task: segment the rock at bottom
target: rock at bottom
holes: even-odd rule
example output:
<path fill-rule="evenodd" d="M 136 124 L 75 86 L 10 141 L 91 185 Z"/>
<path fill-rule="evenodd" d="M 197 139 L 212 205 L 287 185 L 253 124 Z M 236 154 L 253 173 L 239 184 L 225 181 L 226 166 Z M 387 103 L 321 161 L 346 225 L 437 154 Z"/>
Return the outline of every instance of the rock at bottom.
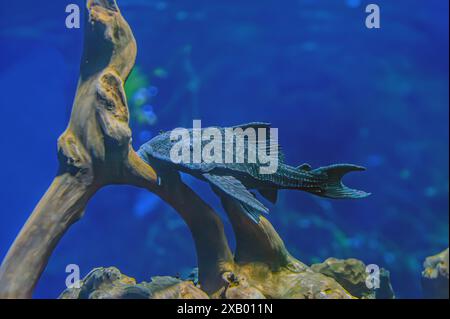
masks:
<path fill-rule="evenodd" d="M 58 298 L 65 299 L 206 299 L 210 298 L 227 299 L 263 299 L 267 298 L 282 299 L 349 299 L 358 298 L 385 299 L 394 298 L 388 271 L 380 269 L 379 289 L 369 289 L 366 284 L 367 275 L 366 266 L 362 261 L 355 259 L 342 260 L 330 258 L 322 263 L 313 265 L 309 267 L 293 258 L 289 267 L 283 267 L 276 271 L 271 270 L 268 266 L 260 263 L 251 263 L 243 265 L 234 265 L 232 271 L 223 272 L 224 287 L 209 295 L 201 289 L 195 274 L 185 280 L 178 278 L 167 276 L 152 277 L 150 282 L 136 283 L 135 279 L 122 274 L 116 267 L 94 269 L 83 279 L 79 282 L 79 286 L 66 289 Z"/>
<path fill-rule="evenodd" d="M 151 282 L 136 283 L 135 279 L 122 274 L 116 267 L 102 268 L 94 268 L 86 277 L 79 282 L 79 287 L 68 288 L 58 297 L 61 299 L 209 299 L 208 295 L 199 288 L 191 281 L 184 281 L 180 279 L 168 276 L 163 276 L 153 277 Z"/>
<path fill-rule="evenodd" d="M 422 275 L 422 285 L 423 293 L 425 298 L 436 299 L 449 299 L 449 249 L 447 249 L 438 254 L 433 256 L 427 257 L 423 264 L 424 268 Z"/>
<path fill-rule="evenodd" d="M 311 268 L 314 271 L 335 279 L 339 284 L 355 297 L 363 299 L 394 299 L 394 293 L 390 281 L 390 276 L 389 272 L 383 268 L 379 269 L 379 287 L 374 289 L 369 288 L 366 282 L 370 274 L 366 270 L 366 266 L 362 261 L 353 258 L 345 259 L 328 258 L 324 262 L 312 265 Z"/>

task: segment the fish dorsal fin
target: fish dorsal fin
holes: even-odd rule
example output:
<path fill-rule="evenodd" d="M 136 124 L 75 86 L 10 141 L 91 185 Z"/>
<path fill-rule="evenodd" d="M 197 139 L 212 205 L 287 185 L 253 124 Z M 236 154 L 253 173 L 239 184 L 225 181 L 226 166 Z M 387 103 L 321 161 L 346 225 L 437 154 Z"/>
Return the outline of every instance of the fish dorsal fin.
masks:
<path fill-rule="evenodd" d="M 297 170 L 311 171 L 312 169 L 312 168 L 309 164 L 305 163 L 300 165 L 297 168 Z"/>
<path fill-rule="evenodd" d="M 247 128 L 252 128 L 256 129 L 261 128 L 270 128 L 271 124 L 270 123 L 262 122 L 252 122 L 248 123 L 234 126 L 231 128 L 241 128 L 244 130 Z"/>
<path fill-rule="evenodd" d="M 258 190 L 261 195 L 272 203 L 275 204 L 277 200 L 278 190 L 276 189 L 260 189 Z"/>

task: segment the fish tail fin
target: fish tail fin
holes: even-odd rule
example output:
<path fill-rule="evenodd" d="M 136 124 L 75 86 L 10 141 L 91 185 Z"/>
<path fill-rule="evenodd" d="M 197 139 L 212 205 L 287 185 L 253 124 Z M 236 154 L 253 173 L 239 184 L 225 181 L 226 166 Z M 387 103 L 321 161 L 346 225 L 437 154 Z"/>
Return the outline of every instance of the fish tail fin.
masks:
<path fill-rule="evenodd" d="M 342 183 L 342 177 L 348 173 L 354 171 L 364 171 L 365 167 L 349 164 L 336 164 L 331 166 L 321 167 L 313 170 L 310 172 L 327 177 L 319 184 L 319 188 L 317 192 L 314 192 L 314 194 L 324 197 L 336 199 L 352 199 L 365 198 L 371 194 L 360 190 L 353 189 L 346 186 Z"/>

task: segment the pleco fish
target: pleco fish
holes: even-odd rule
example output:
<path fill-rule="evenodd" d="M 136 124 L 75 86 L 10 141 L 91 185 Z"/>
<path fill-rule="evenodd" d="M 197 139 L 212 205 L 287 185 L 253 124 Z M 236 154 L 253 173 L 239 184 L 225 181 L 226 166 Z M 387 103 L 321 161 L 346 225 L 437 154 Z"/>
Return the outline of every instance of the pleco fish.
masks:
<path fill-rule="evenodd" d="M 174 141 L 171 137 L 171 132 L 163 132 L 142 146 L 138 153 L 145 161 L 157 169 L 162 181 L 170 176 L 170 172 L 177 171 L 184 172 L 209 183 L 219 196 L 228 196 L 238 201 L 242 208 L 253 221 L 258 222 L 261 213 L 268 213 L 268 209 L 248 190 L 257 189 L 261 195 L 274 204 L 277 199 L 277 190 L 282 189 L 292 189 L 305 191 L 318 196 L 336 199 L 354 199 L 368 197 L 370 193 L 349 188 L 343 184 L 341 180 L 344 175 L 353 171 L 364 171 L 365 167 L 349 164 L 337 164 L 313 169 L 307 164 L 303 164 L 297 167 L 290 166 L 284 163 L 284 158 L 280 149 L 277 153 L 278 166 L 274 174 L 261 174 L 260 169 L 262 164 L 259 160 L 248 162 L 249 147 L 250 143 L 244 143 L 245 159 L 243 163 L 230 163 L 202 162 L 196 163 L 192 161 L 175 163 L 171 157 L 171 150 L 180 141 Z M 200 143 L 203 148 L 209 141 L 202 140 L 201 134 L 195 134 L 191 128 L 189 134 L 188 149 L 193 149 L 195 142 Z M 270 123 L 249 123 L 233 127 L 231 129 L 241 129 L 240 131 L 250 128 L 257 130 L 262 128 L 270 130 Z M 230 150 L 234 150 L 234 147 L 227 147 L 228 141 L 222 140 L 222 150 L 224 159 Z M 214 127 L 224 135 L 226 128 Z M 269 139 L 264 148 L 268 149 L 273 142 Z M 236 138 L 231 141 L 236 146 Z M 202 131 L 209 129 L 205 127 Z"/>

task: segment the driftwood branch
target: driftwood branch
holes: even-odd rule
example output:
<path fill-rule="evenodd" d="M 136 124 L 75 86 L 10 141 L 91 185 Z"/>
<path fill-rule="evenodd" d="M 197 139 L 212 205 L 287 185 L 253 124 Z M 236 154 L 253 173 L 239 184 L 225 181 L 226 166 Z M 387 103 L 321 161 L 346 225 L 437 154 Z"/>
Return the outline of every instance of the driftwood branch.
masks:
<path fill-rule="evenodd" d="M 73 175 L 65 173 L 57 176 L 46 193 L 37 206 L 14 242 L 0 268 L 0 298 L 22 298 L 31 297 L 32 292 L 54 248 L 71 224 L 80 218 L 89 199 L 95 191 L 95 187 L 89 187 L 78 181 Z"/>
<path fill-rule="evenodd" d="M 332 279 L 314 272 L 291 256 L 269 221 L 263 218 L 257 225 L 246 219 L 235 202 L 224 200 L 223 202 L 236 234 L 237 246 L 235 258 L 230 251 L 220 218 L 211 208 L 177 177 L 165 185 L 158 185 L 157 172 L 140 158 L 132 148 L 128 108 L 123 86 L 134 64 L 137 51 L 135 40 L 129 26 L 122 16 L 114 0 L 88 0 L 85 28 L 84 50 L 80 70 L 80 76 L 69 125 L 58 141 L 59 171 L 52 184 L 31 215 L 8 252 L 0 268 L 0 298 L 30 298 L 34 288 L 46 266 L 55 246 L 72 224 L 82 216 L 87 203 L 100 187 L 111 184 L 128 184 L 145 188 L 155 193 L 177 210 L 190 229 L 196 246 L 201 287 L 210 295 L 218 297 L 253 297 L 296 298 L 319 297 L 323 294 L 333 297 L 346 298 L 351 296 Z"/>
<path fill-rule="evenodd" d="M 229 247 L 224 231 L 222 222 L 214 210 L 207 204 L 191 189 L 178 178 L 173 178 L 167 186 L 163 186 L 153 191 L 174 208 L 185 221 L 191 232 L 196 247 L 199 273 L 199 281 L 206 292 L 212 293 L 223 287 L 222 273 L 226 271 L 230 271 L 233 263 L 233 256 Z"/>
<path fill-rule="evenodd" d="M 233 259 L 225 237 L 222 223 L 213 210 L 196 195 L 193 191 L 179 180 L 175 180 L 169 187 L 157 186 L 157 173 L 137 155 L 131 146 L 131 134 L 127 102 L 123 87 L 125 81 L 135 63 L 136 51 L 136 44 L 130 28 L 122 16 L 114 0 L 88 0 L 85 28 L 84 50 L 80 70 L 80 77 L 68 127 L 58 140 L 59 171 L 50 188 L 35 209 L 9 250 L 0 268 L 0 298 L 30 298 L 37 282 L 46 266 L 55 246 L 70 226 L 82 216 L 87 203 L 97 190 L 106 185 L 113 184 L 128 184 L 146 188 L 156 193 L 177 210 L 185 220 L 192 232 L 198 253 L 198 262 L 201 269 L 201 278 L 212 291 L 220 284 L 220 273 L 221 265 Z"/>
<path fill-rule="evenodd" d="M 236 298 L 279 298 L 322 299 L 326 298 L 339 299 L 348 299 L 353 297 L 346 290 L 333 279 L 316 272 L 292 256 L 285 247 L 284 243 L 270 222 L 264 217 L 260 215 L 260 221 L 256 224 L 246 217 L 241 205 L 237 202 L 228 198 L 222 198 L 222 203 L 231 222 L 236 238 L 236 252 L 231 272 L 224 271 L 223 278 L 229 283 L 215 293 L 214 297 L 235 299 Z"/>
<path fill-rule="evenodd" d="M 123 183 L 130 179 L 134 183 L 146 181 L 153 184 L 156 180 L 156 174 L 149 166 L 144 164 L 131 148 L 131 131 L 128 125 L 128 110 L 123 85 L 134 64 L 136 53 L 136 44 L 128 25 L 121 15 L 114 1 L 87 1 L 88 12 L 85 28 L 84 53 L 81 63 L 79 81 L 70 121 L 68 127 L 58 140 L 59 172 L 46 194 L 41 200 L 14 242 L 0 268 L 0 297 L 11 297 L 26 298 L 31 296 L 34 287 L 46 265 L 55 246 L 71 224 L 80 218 L 89 199 L 100 187 L 113 183 Z"/>
<path fill-rule="evenodd" d="M 248 218 L 238 202 L 225 197 L 221 199 L 223 205 L 232 225 L 236 238 L 236 244 L 235 259 L 236 263 L 241 264 L 252 262 L 262 262 L 266 264 L 272 269 L 278 269 L 289 264 L 291 257 L 286 248 L 282 240 L 271 224 L 264 216 L 260 216 L 260 222 L 256 224 Z"/>

